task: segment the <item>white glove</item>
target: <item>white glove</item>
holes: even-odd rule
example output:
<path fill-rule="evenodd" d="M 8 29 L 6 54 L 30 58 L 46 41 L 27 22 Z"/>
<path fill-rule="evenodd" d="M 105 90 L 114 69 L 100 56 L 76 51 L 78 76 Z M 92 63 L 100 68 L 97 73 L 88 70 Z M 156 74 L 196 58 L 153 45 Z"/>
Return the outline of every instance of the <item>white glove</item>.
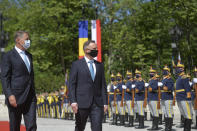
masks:
<path fill-rule="evenodd" d="M 161 87 L 163 86 L 163 83 L 162 82 L 158 82 L 158 86 Z"/>
<path fill-rule="evenodd" d="M 132 84 L 132 88 L 135 88 L 136 87 L 135 84 Z"/>
<path fill-rule="evenodd" d="M 189 85 L 192 86 L 192 82 L 189 82 Z"/>
<path fill-rule="evenodd" d="M 113 86 L 114 91 L 117 87 L 118 86 Z"/>
<path fill-rule="evenodd" d="M 108 85 L 107 88 L 107 92 L 110 92 L 110 85 Z"/>
<path fill-rule="evenodd" d="M 193 82 L 196 83 L 197 83 L 197 78 L 193 78 Z"/>
<path fill-rule="evenodd" d="M 148 87 L 149 85 L 149 83 L 145 83 L 145 87 Z"/>
<path fill-rule="evenodd" d="M 122 85 L 122 89 L 126 89 L 127 87 L 124 85 Z"/>

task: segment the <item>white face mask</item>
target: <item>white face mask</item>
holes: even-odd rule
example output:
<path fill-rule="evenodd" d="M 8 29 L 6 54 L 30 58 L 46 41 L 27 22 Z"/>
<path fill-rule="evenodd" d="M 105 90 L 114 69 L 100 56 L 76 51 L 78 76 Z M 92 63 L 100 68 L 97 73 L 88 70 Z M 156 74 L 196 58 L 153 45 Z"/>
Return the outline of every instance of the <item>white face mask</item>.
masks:
<path fill-rule="evenodd" d="M 31 44 L 30 40 L 25 40 L 25 44 L 21 45 L 26 49 L 28 49 L 30 46 L 30 42 Z"/>

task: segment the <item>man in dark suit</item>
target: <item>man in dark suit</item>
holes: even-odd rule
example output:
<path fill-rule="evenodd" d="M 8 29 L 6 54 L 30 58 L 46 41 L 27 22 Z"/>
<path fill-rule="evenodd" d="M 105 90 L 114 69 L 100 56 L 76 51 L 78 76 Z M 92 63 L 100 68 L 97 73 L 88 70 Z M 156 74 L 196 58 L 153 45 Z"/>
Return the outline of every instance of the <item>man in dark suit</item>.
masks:
<path fill-rule="evenodd" d="M 25 123 L 26 129 L 28 131 L 36 131 L 37 127 L 36 122 L 36 100 L 34 84 L 34 75 L 32 59 L 32 55 L 28 52 L 26 51 L 30 46 L 29 34 L 27 32 L 23 31 L 18 31 L 15 35 L 15 40 L 16 44 L 14 48 L 10 51 L 5 54 L 2 60 L 1 71 L 1 76 L 3 91 L 6 97 L 6 103 L 8 107 L 9 115 L 10 127 L 10 131 L 20 131 L 20 127 L 22 115 L 23 115 Z"/>
<path fill-rule="evenodd" d="M 104 68 L 103 64 L 93 59 L 98 54 L 97 45 L 94 41 L 87 41 L 86 43 L 85 41 L 83 48 L 85 55 L 85 57 L 72 63 L 69 80 L 69 95 L 71 103 L 71 106 L 73 110 L 76 115 L 76 122 L 75 131 L 84 131 L 88 116 L 90 117 L 92 131 L 102 131 L 102 121 L 104 113 L 105 112 L 107 111 L 107 92 L 105 79 L 104 74 Z"/>

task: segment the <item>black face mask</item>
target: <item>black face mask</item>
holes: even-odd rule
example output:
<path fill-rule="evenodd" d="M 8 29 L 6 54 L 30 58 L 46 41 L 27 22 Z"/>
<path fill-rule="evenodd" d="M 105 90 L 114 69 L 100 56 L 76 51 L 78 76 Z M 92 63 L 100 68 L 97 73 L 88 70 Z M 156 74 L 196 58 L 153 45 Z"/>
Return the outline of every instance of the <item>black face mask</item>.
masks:
<path fill-rule="evenodd" d="M 130 80 L 132 78 L 129 76 L 127 76 L 127 80 Z"/>
<path fill-rule="evenodd" d="M 164 70 L 163 73 L 164 76 L 168 75 L 168 71 Z"/>
<path fill-rule="evenodd" d="M 115 78 L 111 78 L 112 83 L 114 80 L 115 82 Z"/>
<path fill-rule="evenodd" d="M 141 76 L 138 74 L 136 74 L 136 78 L 139 78 Z"/>
<path fill-rule="evenodd" d="M 92 57 L 96 57 L 98 54 L 98 50 L 91 50 L 88 54 Z"/>
<path fill-rule="evenodd" d="M 117 81 L 121 81 L 121 78 L 117 78 Z"/>
<path fill-rule="evenodd" d="M 183 72 L 183 69 L 181 68 L 177 68 L 176 71 L 177 76 L 178 75 Z"/>
<path fill-rule="evenodd" d="M 149 74 L 150 78 L 154 77 L 154 74 Z"/>

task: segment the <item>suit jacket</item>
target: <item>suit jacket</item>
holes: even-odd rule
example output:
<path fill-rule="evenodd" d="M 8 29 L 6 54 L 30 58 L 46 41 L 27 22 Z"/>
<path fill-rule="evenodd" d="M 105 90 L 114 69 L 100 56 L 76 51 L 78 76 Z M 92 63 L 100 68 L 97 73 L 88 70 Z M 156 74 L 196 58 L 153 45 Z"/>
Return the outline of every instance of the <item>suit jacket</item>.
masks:
<path fill-rule="evenodd" d="M 87 64 L 85 60 L 85 58 L 83 58 L 72 63 L 69 80 L 69 96 L 71 103 L 77 102 L 76 103 L 78 104 L 79 108 L 89 108 L 92 104 L 94 102 L 99 106 L 107 105 L 107 91 L 104 73 L 104 68 L 103 64 L 97 61 L 94 61 L 96 68 L 96 75 L 94 81 L 92 80 L 90 72 Z"/>
<path fill-rule="evenodd" d="M 24 103 L 28 98 L 29 101 L 29 97 L 32 100 L 36 101 L 34 85 L 34 75 L 32 59 L 32 55 L 26 51 L 25 50 L 25 54 L 28 56 L 30 63 L 30 72 L 28 72 L 28 70 L 23 60 L 15 48 L 10 51 L 4 54 L 2 61 L 1 70 L 1 76 L 3 91 L 7 99 L 6 100 L 6 104 L 10 103 L 9 102 L 8 99 L 10 95 L 14 95 L 16 97 L 16 101 L 17 105 L 20 105 Z"/>

